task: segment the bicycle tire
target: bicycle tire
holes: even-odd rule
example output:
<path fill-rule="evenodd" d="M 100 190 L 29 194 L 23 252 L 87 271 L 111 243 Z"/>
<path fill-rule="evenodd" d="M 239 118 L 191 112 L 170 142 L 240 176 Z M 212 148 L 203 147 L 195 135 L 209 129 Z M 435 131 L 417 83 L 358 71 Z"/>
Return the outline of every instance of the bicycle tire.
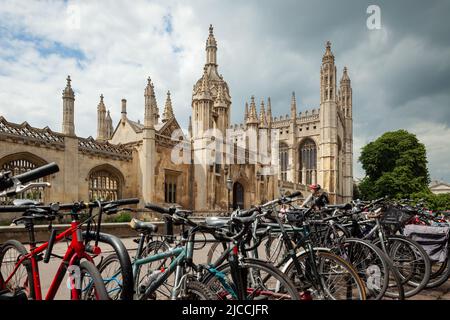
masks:
<path fill-rule="evenodd" d="M 183 297 L 183 300 L 217 300 L 216 296 L 212 291 L 208 289 L 208 287 L 204 284 L 196 280 L 193 280 L 189 279 L 186 284 L 187 297 Z M 195 299 L 195 297 L 197 297 L 200 299 Z"/>
<path fill-rule="evenodd" d="M 430 279 L 426 287 L 427 289 L 430 288 L 434 288 L 438 287 L 446 282 L 450 277 L 450 251 L 447 255 L 447 261 L 443 262 L 439 269 L 439 272 L 432 273 L 430 276 Z M 433 270 L 433 263 L 431 267 Z"/>
<path fill-rule="evenodd" d="M 404 293 L 405 298 L 409 298 L 417 294 L 426 287 L 429 281 L 431 272 L 431 264 L 428 255 L 420 245 L 415 241 L 408 238 L 404 236 L 398 235 L 387 236 L 388 246 L 388 252 L 385 252 L 399 272 L 402 278 L 402 282 L 404 287 Z M 407 276 L 402 272 L 403 268 L 399 268 L 399 262 L 391 255 L 395 254 L 394 249 L 398 250 L 399 243 L 406 243 L 409 247 L 412 252 L 417 258 L 417 253 L 420 255 L 419 259 L 423 261 L 424 265 L 423 271 L 423 275 L 419 275 L 421 280 L 419 283 L 415 282 L 410 279 L 414 274 Z M 379 246 L 381 245 L 381 241 L 377 238 L 373 243 Z M 413 289 L 405 288 L 408 284 Z M 415 266 L 412 267 L 416 270 L 418 268 Z M 398 243 L 395 245 L 396 241 Z"/>
<path fill-rule="evenodd" d="M 119 258 L 116 253 L 112 253 L 105 258 L 98 266 L 99 271 L 104 282 L 106 290 L 110 299 L 113 300 L 118 300 L 121 295 L 122 297 L 123 285 L 123 280 L 121 266 Z M 110 265 L 113 265 L 112 274 L 106 273 Z"/>
<path fill-rule="evenodd" d="M 335 254 L 328 251 L 318 249 L 314 247 L 314 255 L 320 259 L 319 263 L 316 265 L 320 267 L 324 265 L 320 262 L 325 260 L 324 259 L 337 261 L 337 263 L 340 267 L 345 269 L 349 275 L 354 281 L 356 285 L 357 291 L 356 296 L 360 296 L 358 300 L 366 300 L 366 295 L 365 286 L 354 267 L 344 259 Z M 325 288 L 324 292 L 313 292 L 319 299 L 326 300 L 339 300 L 334 297 L 331 294 L 332 289 L 327 287 L 323 280 L 325 280 L 324 276 L 320 276 L 320 284 L 312 284 L 308 287 L 317 287 L 321 285 Z M 294 276 L 295 278 L 295 266 L 294 262 L 291 258 L 284 267 L 283 271 L 290 280 Z M 300 253 L 297 257 L 299 263 L 302 264 L 302 260 L 306 259 L 309 253 L 305 251 Z M 301 279 L 299 285 L 297 288 L 303 291 L 303 287 L 307 284 L 301 283 Z M 346 297 L 348 297 L 348 284 L 347 286 Z M 349 277 L 344 277 L 347 282 Z M 303 266 L 307 266 L 306 265 L 303 261 Z M 326 294 L 329 297 L 325 297 Z M 345 300 L 350 300 L 348 299 L 342 299 Z"/>
<path fill-rule="evenodd" d="M 275 284 L 278 291 L 273 293 L 273 296 L 278 297 L 288 297 L 292 300 L 299 300 L 299 295 L 294 285 L 281 271 L 270 264 L 260 260 L 249 258 L 243 258 L 240 262 L 240 267 L 246 268 L 250 271 L 254 270 L 258 270 L 266 272 L 267 274 L 276 279 L 277 283 Z M 204 276 L 201 282 L 205 284 L 209 288 L 217 295 L 217 292 L 211 288 L 215 285 L 221 285 L 218 283 L 213 282 L 217 280 L 217 279 L 213 274 L 209 273 Z M 215 269 L 225 274 L 230 273 L 230 264 L 227 262 Z M 258 290 L 255 290 L 255 288 L 247 288 L 247 291 L 254 295 L 254 293 L 258 294 Z M 260 294 L 265 294 L 270 297 L 270 290 L 264 291 L 261 290 Z M 256 272 L 255 271 L 251 272 L 247 271 L 249 275 L 255 276 Z M 286 289 L 286 293 L 282 292 L 282 293 L 279 292 L 280 288 Z M 267 282 L 267 275 L 265 278 Z"/>
<path fill-rule="evenodd" d="M 122 289 L 120 293 L 120 300 L 132 300 L 134 293 L 134 283 L 132 265 L 130 257 L 126 248 L 122 241 L 117 237 L 113 235 L 105 233 L 99 232 L 99 243 L 103 243 L 108 245 L 112 247 L 114 252 L 117 256 L 118 261 L 121 267 L 120 271 L 121 273 L 121 277 Z M 90 232 L 89 237 L 90 241 L 94 241 L 92 240 L 95 239 L 95 234 L 91 233 Z M 84 231 L 82 236 L 86 237 L 87 233 L 88 232 Z M 97 268 L 100 268 L 101 261 Z"/>
<path fill-rule="evenodd" d="M 173 257 L 155 261 L 158 265 L 156 268 L 152 266 L 153 262 L 148 263 L 137 267 L 136 272 L 134 276 L 134 290 L 139 300 L 140 292 L 139 286 L 145 280 L 140 278 L 143 268 L 147 268 L 147 271 L 152 271 L 156 269 L 160 269 L 161 267 L 168 268 L 167 262 L 173 261 Z M 157 240 L 153 240 L 148 243 L 143 249 L 140 258 L 143 258 L 149 255 L 155 255 L 159 252 L 163 252 L 167 251 L 171 248 L 169 244 L 165 241 Z M 155 294 L 158 292 L 167 298 L 170 298 L 171 294 L 171 289 L 174 285 L 168 284 L 169 279 L 162 285 L 156 290 Z"/>
<path fill-rule="evenodd" d="M 10 276 L 13 269 L 14 269 L 15 263 L 10 271 L 6 270 L 5 263 L 14 263 L 11 261 L 4 261 L 6 255 L 9 250 L 15 250 L 18 254 L 15 260 L 21 256 L 28 254 L 28 252 L 24 245 L 20 242 L 16 240 L 7 240 L 0 248 L 0 284 L 3 285 L 5 280 Z M 22 264 L 25 269 L 27 276 L 26 282 L 28 283 L 28 290 L 25 290 L 28 299 L 34 299 L 35 297 L 33 271 L 32 273 L 31 261 L 27 260 L 23 260 Z M 9 289 L 13 291 L 22 289 L 21 287 L 13 288 L 10 287 Z M 7 288 L 0 288 L 2 290 Z"/>
<path fill-rule="evenodd" d="M 86 294 L 83 294 L 84 288 L 77 289 L 78 295 L 79 300 L 110 300 L 107 292 L 102 278 L 98 269 L 92 262 L 88 261 L 84 261 L 79 264 L 80 272 L 80 282 L 82 283 L 84 277 L 85 277 L 88 273 L 91 279 L 90 283 L 90 287 L 86 289 Z M 86 299 L 94 297 L 95 295 L 95 299 Z M 91 292 L 94 288 L 95 292 Z"/>
<path fill-rule="evenodd" d="M 378 300 L 382 299 L 389 285 L 389 268 L 386 255 L 378 247 L 367 241 L 355 238 L 347 238 L 341 242 L 341 246 L 332 249 L 333 253 L 338 254 L 349 262 L 357 271 L 366 288 L 366 297 L 374 300 Z"/>

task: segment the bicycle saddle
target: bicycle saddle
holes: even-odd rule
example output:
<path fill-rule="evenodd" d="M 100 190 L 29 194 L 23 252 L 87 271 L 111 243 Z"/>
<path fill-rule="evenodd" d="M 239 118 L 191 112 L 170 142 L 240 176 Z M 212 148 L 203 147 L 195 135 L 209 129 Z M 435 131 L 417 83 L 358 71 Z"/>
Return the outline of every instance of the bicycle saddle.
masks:
<path fill-rule="evenodd" d="M 207 217 L 205 220 L 205 224 L 210 227 L 222 228 L 223 227 L 227 226 L 230 220 L 229 218 L 219 217 Z"/>
<path fill-rule="evenodd" d="M 158 226 L 154 224 L 147 222 L 141 221 L 135 218 L 133 218 L 130 222 L 129 224 L 131 228 L 137 231 L 145 233 L 152 233 L 157 232 L 158 228 Z"/>
<path fill-rule="evenodd" d="M 28 199 L 16 199 L 13 201 L 13 205 L 16 206 L 22 206 L 39 205 L 40 203 L 40 202 Z"/>

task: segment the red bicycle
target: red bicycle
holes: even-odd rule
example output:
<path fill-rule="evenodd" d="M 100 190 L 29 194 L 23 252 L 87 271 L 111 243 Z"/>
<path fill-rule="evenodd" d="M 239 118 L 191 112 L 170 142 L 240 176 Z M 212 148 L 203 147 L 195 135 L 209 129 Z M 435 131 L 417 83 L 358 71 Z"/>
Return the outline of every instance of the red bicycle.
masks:
<path fill-rule="evenodd" d="M 36 221 L 46 220 L 50 222 L 55 219 L 62 207 L 57 204 L 46 206 L 38 206 L 32 201 L 20 201 L 20 206 L 6 206 L 0 207 L 0 212 L 23 212 L 22 216 L 13 220 L 14 225 L 24 224 L 29 233 L 30 251 L 29 253 L 23 244 L 16 240 L 9 240 L 2 245 L 0 252 L 0 294 L 4 297 L 42 300 L 42 294 L 38 261 L 48 263 L 52 254 L 53 244 L 70 238 L 70 242 L 59 267 L 44 300 L 54 299 L 57 292 L 68 271 L 69 275 L 68 287 L 71 293 L 71 300 L 107 300 L 108 296 L 102 278 L 91 257 L 86 250 L 81 228 L 80 211 L 85 205 L 81 203 L 70 204 L 72 221 L 68 229 L 57 235 L 56 229 L 52 229 L 50 240 L 40 246 L 36 246 L 34 225 Z M 27 187 L 20 188 L 20 184 L 60 171 L 56 164 L 51 164 L 15 177 L 7 177 L 14 181 L 15 190 L 23 190 Z M 6 186 L 11 187 L 10 183 L 6 183 L 4 174 L 0 178 Z M 99 248 L 95 247 L 91 251 L 96 255 L 100 254 Z"/>

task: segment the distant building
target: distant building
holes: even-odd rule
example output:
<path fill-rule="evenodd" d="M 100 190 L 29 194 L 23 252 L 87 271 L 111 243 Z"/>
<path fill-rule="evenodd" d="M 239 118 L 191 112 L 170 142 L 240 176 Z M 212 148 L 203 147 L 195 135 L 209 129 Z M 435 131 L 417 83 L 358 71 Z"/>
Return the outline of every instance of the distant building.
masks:
<path fill-rule="evenodd" d="M 435 194 L 441 194 L 450 193 L 450 184 L 442 181 L 435 180 L 434 182 L 433 180 L 429 186 L 429 189 Z"/>

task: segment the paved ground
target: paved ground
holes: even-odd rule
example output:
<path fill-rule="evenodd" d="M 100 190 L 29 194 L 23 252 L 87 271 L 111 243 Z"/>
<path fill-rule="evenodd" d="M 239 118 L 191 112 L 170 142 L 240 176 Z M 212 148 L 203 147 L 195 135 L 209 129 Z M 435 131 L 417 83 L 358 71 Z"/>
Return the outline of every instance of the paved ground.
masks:
<path fill-rule="evenodd" d="M 49 264 L 40 263 L 41 283 L 43 296 L 45 296 L 58 267 L 60 259 L 52 258 Z M 450 300 L 450 281 L 446 281 L 448 282 L 436 289 L 423 291 L 418 295 L 415 296 L 411 299 L 420 300 Z M 60 288 L 56 297 L 58 299 L 69 299 L 70 296 L 70 292 L 66 284 L 67 282 L 67 276 Z M 210 244 L 207 244 L 207 246 L 196 253 L 196 262 L 201 263 L 206 261 L 206 256 Z M 122 240 L 132 256 L 137 246 L 137 244 L 132 241 L 132 238 L 126 238 Z M 66 243 L 60 243 L 55 245 L 53 253 L 62 255 L 67 247 Z M 106 245 L 102 247 L 102 251 L 105 256 L 109 254 L 112 248 Z"/>

